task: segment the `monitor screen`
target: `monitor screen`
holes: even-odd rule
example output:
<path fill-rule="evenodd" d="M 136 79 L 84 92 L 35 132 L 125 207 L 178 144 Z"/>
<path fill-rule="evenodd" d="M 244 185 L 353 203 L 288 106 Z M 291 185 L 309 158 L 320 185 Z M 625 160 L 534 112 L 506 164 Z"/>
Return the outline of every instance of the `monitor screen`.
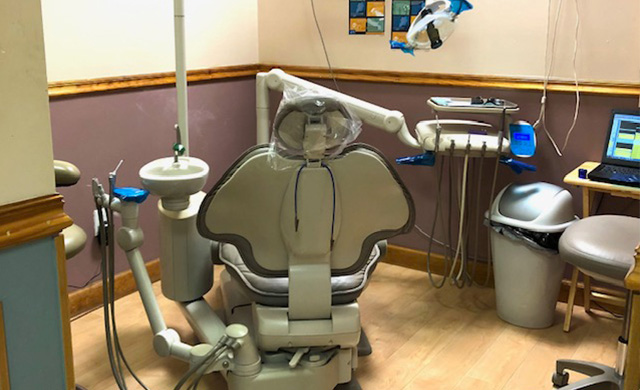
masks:
<path fill-rule="evenodd" d="M 606 155 L 607 158 L 621 161 L 634 162 L 640 163 L 640 115 L 636 114 L 631 114 L 615 113 L 612 122 L 612 127 L 608 143 Z"/>

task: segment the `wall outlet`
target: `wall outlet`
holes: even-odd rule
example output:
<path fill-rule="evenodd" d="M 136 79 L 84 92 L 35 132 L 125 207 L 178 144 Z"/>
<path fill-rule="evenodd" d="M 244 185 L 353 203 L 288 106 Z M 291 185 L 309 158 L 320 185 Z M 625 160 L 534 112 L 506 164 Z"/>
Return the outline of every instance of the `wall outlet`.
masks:
<path fill-rule="evenodd" d="M 93 210 L 93 217 L 94 237 L 98 237 L 99 235 L 100 229 L 99 231 L 100 225 L 98 224 L 100 224 L 98 216 L 98 210 Z M 107 219 L 107 214 L 105 209 L 101 209 L 103 215 L 102 216 L 105 227 L 106 229 L 107 223 L 106 224 Z"/>

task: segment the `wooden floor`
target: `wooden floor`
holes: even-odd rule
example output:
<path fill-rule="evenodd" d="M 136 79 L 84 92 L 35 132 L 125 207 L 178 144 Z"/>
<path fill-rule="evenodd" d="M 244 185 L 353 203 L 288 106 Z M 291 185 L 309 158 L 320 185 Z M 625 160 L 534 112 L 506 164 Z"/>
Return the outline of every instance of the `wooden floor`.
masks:
<path fill-rule="evenodd" d="M 360 299 L 362 321 L 374 351 L 371 356 L 360 359 L 356 375 L 364 390 L 418 390 L 455 389 L 490 390 L 507 389 L 512 390 L 551 389 L 550 378 L 556 358 L 571 358 L 597 361 L 610 365 L 614 363 L 616 339 L 621 325 L 620 321 L 599 315 L 589 315 L 577 308 L 572 333 L 562 333 L 563 304 L 558 306 L 557 325 L 545 330 L 527 330 L 504 323 L 496 316 L 493 290 L 473 287 L 462 290 L 452 287 L 437 290 L 431 287 L 425 273 L 381 263 L 369 286 Z M 139 377 L 153 390 L 172 389 L 187 367 L 184 363 L 168 358 L 158 358 L 152 350 L 151 333 L 138 295 L 134 294 L 117 301 L 118 329 L 125 354 Z M 77 383 L 91 390 L 117 389 L 111 374 L 105 348 L 102 311 L 98 310 L 73 321 L 72 328 Z M 186 342 L 194 342 L 192 331 L 174 303 L 160 296 L 160 287 L 156 282 L 155 288 L 168 326 L 175 328 Z M 221 375 L 211 374 L 201 384 L 200 389 L 227 390 Z M 211 293 L 210 301 L 214 306 L 220 304 Z M 130 378 L 129 389 L 140 389 Z"/>

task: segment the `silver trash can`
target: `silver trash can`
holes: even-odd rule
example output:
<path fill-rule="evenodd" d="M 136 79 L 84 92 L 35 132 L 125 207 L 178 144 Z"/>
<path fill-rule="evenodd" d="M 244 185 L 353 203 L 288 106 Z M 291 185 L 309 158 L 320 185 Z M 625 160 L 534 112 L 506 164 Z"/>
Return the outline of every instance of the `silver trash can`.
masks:
<path fill-rule="evenodd" d="M 504 188 L 498 195 L 493 203 L 487 222 L 491 229 L 491 243 L 498 315 L 507 322 L 526 328 L 545 328 L 554 324 L 556 306 L 566 263 L 561 260 L 557 250 L 559 237 L 565 229 L 578 218 L 574 214 L 571 195 L 566 189 L 547 183 L 539 182 L 528 184 L 512 184 Z"/>

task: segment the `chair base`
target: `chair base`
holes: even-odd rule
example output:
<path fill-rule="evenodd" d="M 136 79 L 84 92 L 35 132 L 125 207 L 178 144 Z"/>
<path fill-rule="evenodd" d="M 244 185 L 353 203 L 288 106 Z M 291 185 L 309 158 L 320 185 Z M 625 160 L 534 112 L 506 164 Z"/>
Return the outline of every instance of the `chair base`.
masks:
<path fill-rule="evenodd" d="M 359 342 L 357 346 L 357 348 L 358 356 L 361 357 L 368 356 L 372 354 L 372 348 L 369 341 L 364 329 L 361 329 L 360 341 Z"/>
<path fill-rule="evenodd" d="M 562 359 L 557 361 L 556 366 L 556 371 L 553 375 L 552 380 L 554 387 L 564 390 L 623 390 L 624 378 L 618 374 L 614 368 L 596 363 L 583 361 Z M 589 377 L 572 384 L 568 384 L 569 378 L 569 374 L 567 370 L 589 375 Z"/>
<path fill-rule="evenodd" d="M 349 383 L 343 384 L 338 385 L 334 390 L 362 390 L 362 388 L 359 383 L 355 378 L 352 378 L 352 379 Z"/>

